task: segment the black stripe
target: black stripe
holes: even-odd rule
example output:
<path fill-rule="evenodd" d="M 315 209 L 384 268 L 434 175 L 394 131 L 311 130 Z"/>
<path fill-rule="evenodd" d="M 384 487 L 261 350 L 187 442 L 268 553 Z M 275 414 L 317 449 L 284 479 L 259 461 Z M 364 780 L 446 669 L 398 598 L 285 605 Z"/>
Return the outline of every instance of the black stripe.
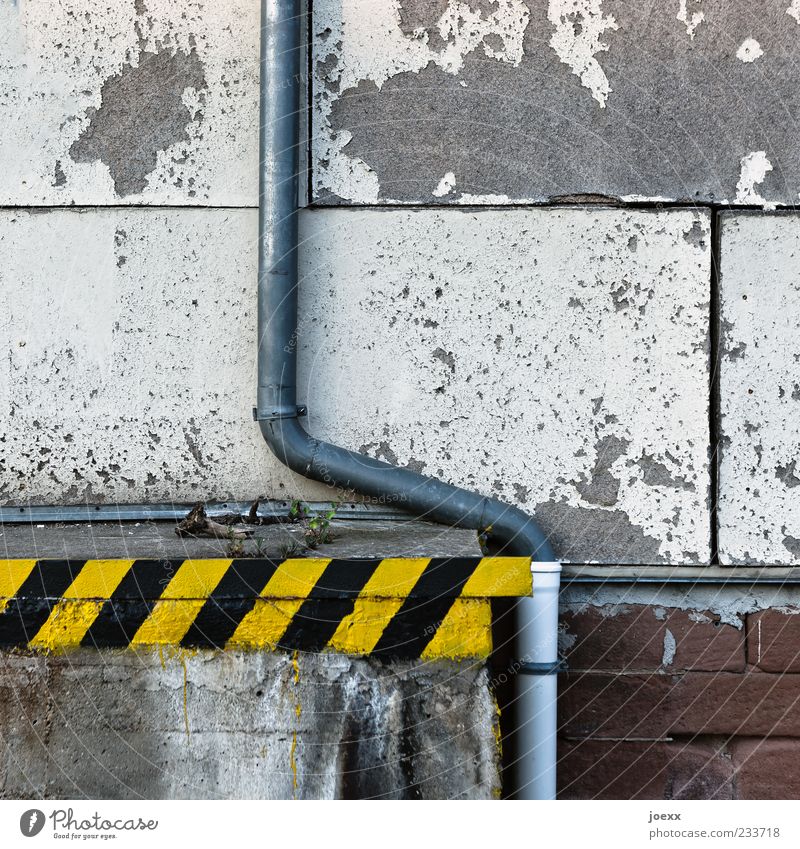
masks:
<path fill-rule="evenodd" d="M 53 607 L 84 566 L 85 561 L 63 561 L 37 562 L 31 573 L 0 615 L 0 645 L 24 645 L 32 639 L 47 620 Z"/>
<path fill-rule="evenodd" d="M 290 651 L 298 650 L 317 653 L 323 650 L 338 628 L 342 620 L 353 612 L 355 599 L 336 598 L 332 599 L 316 599 L 308 598 L 302 605 L 289 624 L 288 628 L 278 642 L 278 647 Z"/>
<path fill-rule="evenodd" d="M 58 599 L 71 584 L 84 567 L 86 560 L 47 560 L 37 562 L 29 576 L 15 594 L 15 598 L 43 598 Z"/>
<path fill-rule="evenodd" d="M 256 599 L 263 591 L 279 565 L 272 561 L 258 561 L 236 560 L 224 575 L 197 615 L 182 641 L 182 645 L 196 647 L 223 648 L 245 616 L 253 609 Z"/>
<path fill-rule="evenodd" d="M 438 598 L 443 596 L 458 597 L 467 581 L 476 570 L 481 560 L 477 558 L 433 558 L 409 593 L 408 598 Z"/>
<path fill-rule="evenodd" d="M 106 647 L 122 647 L 128 645 L 138 629 L 151 613 L 156 602 L 184 560 L 136 560 L 109 599 L 103 605 L 97 617 L 84 636 L 81 644 L 85 646 Z"/>
<path fill-rule="evenodd" d="M 323 599 L 345 598 L 355 599 L 372 576 L 380 563 L 380 559 L 345 560 L 337 559 L 330 562 L 308 595 L 308 598 Z"/>
<path fill-rule="evenodd" d="M 387 658 L 406 659 L 418 658 L 433 638 L 469 578 L 479 563 L 475 558 L 438 558 L 432 560 L 413 587 L 400 609 L 387 626 L 371 654 Z"/>
<path fill-rule="evenodd" d="M 380 560 L 345 561 L 333 560 L 326 568 L 295 615 L 278 643 L 279 647 L 288 650 L 300 650 L 310 652 L 320 652 L 328 643 L 344 618 L 352 614 L 355 604 L 355 600 L 378 566 Z"/>

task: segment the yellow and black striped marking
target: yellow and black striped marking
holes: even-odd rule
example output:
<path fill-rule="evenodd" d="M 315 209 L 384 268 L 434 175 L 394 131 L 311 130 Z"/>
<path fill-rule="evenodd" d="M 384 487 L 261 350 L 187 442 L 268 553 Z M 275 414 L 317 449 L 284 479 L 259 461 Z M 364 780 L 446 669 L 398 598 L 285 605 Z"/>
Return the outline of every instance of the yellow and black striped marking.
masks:
<path fill-rule="evenodd" d="M 55 651 L 81 647 L 110 648 L 160 646 L 230 649 L 278 649 L 317 652 L 326 650 L 388 658 L 487 657 L 491 650 L 490 597 L 531 595 L 530 558 L 418 558 L 345 560 L 304 558 L 279 561 L 260 559 L 166 560 L 0 560 L 0 646 Z"/>

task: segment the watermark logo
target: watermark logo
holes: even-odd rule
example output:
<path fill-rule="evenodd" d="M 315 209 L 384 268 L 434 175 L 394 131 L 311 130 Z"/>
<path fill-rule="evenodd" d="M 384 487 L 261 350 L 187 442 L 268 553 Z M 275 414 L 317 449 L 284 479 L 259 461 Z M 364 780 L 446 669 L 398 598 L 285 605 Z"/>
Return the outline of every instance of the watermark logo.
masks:
<path fill-rule="evenodd" d="M 39 834 L 44 827 L 46 820 L 44 813 L 40 810 L 36 809 L 31 809 L 22 814 L 20 821 L 20 829 L 23 835 L 29 837 L 33 837 Z"/>

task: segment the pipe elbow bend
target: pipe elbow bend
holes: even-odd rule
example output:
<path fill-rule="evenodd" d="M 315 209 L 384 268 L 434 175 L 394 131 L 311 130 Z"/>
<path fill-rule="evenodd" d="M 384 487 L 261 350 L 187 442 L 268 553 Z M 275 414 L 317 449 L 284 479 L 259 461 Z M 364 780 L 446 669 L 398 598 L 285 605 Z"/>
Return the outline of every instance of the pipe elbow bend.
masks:
<path fill-rule="evenodd" d="M 312 464 L 316 441 L 302 427 L 296 418 L 280 418 L 278 419 L 260 421 L 259 425 L 263 436 L 267 444 L 280 462 L 292 470 L 307 477 Z"/>

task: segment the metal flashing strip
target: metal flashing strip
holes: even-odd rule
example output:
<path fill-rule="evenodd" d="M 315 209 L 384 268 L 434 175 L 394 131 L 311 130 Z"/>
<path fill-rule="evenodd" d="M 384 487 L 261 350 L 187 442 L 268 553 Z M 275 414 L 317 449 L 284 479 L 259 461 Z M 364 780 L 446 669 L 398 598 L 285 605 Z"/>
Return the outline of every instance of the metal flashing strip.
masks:
<path fill-rule="evenodd" d="M 302 558 L 279 561 L 260 559 L 170 560 L 0 560 L 0 647 L 46 651 L 62 651 L 78 648 L 173 647 L 242 650 L 330 651 L 390 659 L 485 658 L 492 652 L 490 598 L 531 595 L 530 557 L 496 558 L 393 558 L 357 560 Z"/>

